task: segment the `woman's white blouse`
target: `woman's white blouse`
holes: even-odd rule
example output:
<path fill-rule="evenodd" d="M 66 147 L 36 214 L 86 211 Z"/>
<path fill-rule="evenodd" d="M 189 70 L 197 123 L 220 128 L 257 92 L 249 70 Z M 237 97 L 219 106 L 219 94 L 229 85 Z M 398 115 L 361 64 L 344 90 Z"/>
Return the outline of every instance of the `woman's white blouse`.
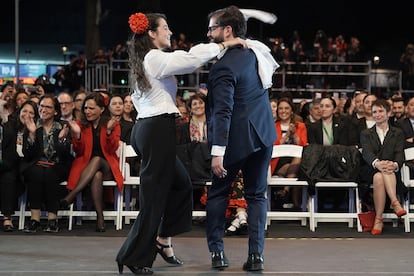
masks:
<path fill-rule="evenodd" d="M 134 86 L 134 91 L 131 96 L 134 106 L 138 113 L 137 119 L 151 117 L 165 113 L 174 114 L 172 113 L 180 114 L 176 104 L 177 83 L 175 75 L 181 75 L 193 73 L 197 69 L 219 54 L 220 49 L 217 43 L 209 43 L 207 44 L 199 44 L 191 48 L 189 51 L 177 50 L 173 52 L 165 52 L 159 49 L 150 50 L 146 55 L 144 59 L 144 66 L 148 79 L 153 87 L 148 91 L 140 91 L 136 82 Z"/>

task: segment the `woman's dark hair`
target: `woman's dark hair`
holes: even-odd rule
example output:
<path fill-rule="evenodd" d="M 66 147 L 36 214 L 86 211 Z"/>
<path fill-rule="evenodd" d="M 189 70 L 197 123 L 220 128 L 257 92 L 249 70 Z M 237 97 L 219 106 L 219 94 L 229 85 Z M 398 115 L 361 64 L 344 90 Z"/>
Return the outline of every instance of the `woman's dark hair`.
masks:
<path fill-rule="evenodd" d="M 23 129 L 25 126 L 20 120 L 20 113 L 24 106 L 29 105 L 33 107 L 34 113 L 34 120 L 35 124 L 37 122 L 39 118 L 39 114 L 37 104 L 34 102 L 30 100 L 26 100 L 17 111 L 17 118 L 15 118 L 16 128 L 19 130 Z"/>
<path fill-rule="evenodd" d="M 87 128 L 90 124 L 90 123 L 86 118 L 85 112 L 84 111 L 85 105 L 88 100 L 94 100 L 97 105 L 101 108 L 104 108 L 104 112 L 101 114 L 101 118 L 99 121 L 99 126 L 106 125 L 109 120 L 110 120 L 110 116 L 109 111 L 105 103 L 104 97 L 98 92 L 92 92 L 88 94 L 87 94 L 84 100 L 82 105 L 80 122 L 83 128 Z"/>
<path fill-rule="evenodd" d="M 191 110 L 191 106 L 193 101 L 196 100 L 200 100 L 204 102 L 205 104 L 206 102 L 206 97 L 204 95 L 200 94 L 194 94 L 196 95 L 192 95 L 186 102 L 188 109 L 189 110 Z"/>
<path fill-rule="evenodd" d="M 74 92 L 72 96 L 73 98 L 74 103 L 76 100 L 77 96 L 81 94 L 86 94 L 84 95 L 88 94 L 84 91 L 82 90 L 78 90 L 74 91 Z"/>
<path fill-rule="evenodd" d="M 161 19 L 167 20 L 166 15 L 159 13 L 150 13 L 145 15 L 148 19 L 149 23 L 148 30 L 141 34 L 137 34 L 133 33 L 130 39 L 127 44 L 128 48 L 129 62 L 130 72 L 129 76 L 130 82 L 129 82 L 133 89 L 135 84 L 137 84 L 139 90 L 143 91 L 147 91 L 151 89 L 151 85 L 145 74 L 143 62 L 145 55 L 152 49 L 156 48 L 153 43 L 151 38 L 147 32 L 152 31 L 156 32 L 159 25 L 160 18 Z"/>
<path fill-rule="evenodd" d="M 325 99 L 329 99 L 331 101 L 334 108 L 334 110 L 337 106 L 335 99 L 330 96 L 325 96 L 321 98 L 321 100 Z"/>
<path fill-rule="evenodd" d="M 29 97 L 28 93 L 24 90 L 22 91 L 17 91 L 15 95 L 14 95 L 12 99 L 12 103 L 14 107 L 15 111 L 16 110 L 18 109 L 17 102 L 17 97 L 21 94 L 26 95 L 28 99 Z"/>
<path fill-rule="evenodd" d="M 346 100 L 346 101 L 344 105 L 344 113 L 348 114 L 349 108 L 351 107 L 352 99 L 353 98 L 348 97 Z"/>
<path fill-rule="evenodd" d="M 300 111 L 300 115 L 303 121 L 305 121 L 308 117 L 310 113 L 310 110 L 311 102 L 306 102 L 302 107 Z"/>
<path fill-rule="evenodd" d="M 15 87 L 14 82 L 12 81 L 7 81 L 1 86 L 0 91 L 0 92 L 4 92 L 4 91 L 8 86 Z"/>
<path fill-rule="evenodd" d="M 123 103 L 124 99 L 123 95 L 116 93 L 115 94 L 111 94 L 109 97 L 109 101 L 108 106 L 109 106 L 112 99 L 117 97 L 121 98 L 121 99 Z"/>
<path fill-rule="evenodd" d="M 292 123 L 296 123 L 295 108 L 295 107 L 292 100 L 291 99 L 287 97 L 282 97 L 284 98 L 280 98 L 277 103 L 277 110 L 279 110 L 279 107 L 280 103 L 284 102 L 288 104 L 291 108 L 292 110 L 291 118 L 290 118 Z M 277 117 L 277 121 L 280 121 L 280 119 L 278 115 Z"/>
<path fill-rule="evenodd" d="M 384 99 L 378 99 L 376 100 L 372 103 L 372 107 L 371 108 L 375 106 L 380 107 L 386 108 L 385 109 L 387 113 L 391 110 L 391 107 L 388 101 Z"/>
<path fill-rule="evenodd" d="M 59 121 L 61 116 L 61 112 L 60 105 L 57 99 L 54 94 L 48 93 L 41 96 L 39 102 L 39 107 L 44 99 L 51 99 L 53 102 L 54 107 L 56 114 L 54 115 L 54 119 L 55 121 Z"/>
<path fill-rule="evenodd" d="M 112 117 L 111 112 L 109 109 L 110 109 L 110 105 L 113 98 L 117 98 L 117 97 L 121 99 L 122 101 L 122 103 L 124 103 L 124 99 L 121 94 L 111 94 L 109 97 L 108 104 L 107 106 L 109 111 L 110 117 L 111 115 Z"/>
<path fill-rule="evenodd" d="M 130 115 L 133 120 L 135 121 L 137 117 L 138 114 L 136 110 L 134 105 L 133 104 L 133 108 Z M 124 93 L 122 96 L 124 102 L 125 104 L 125 100 L 126 96 L 130 96 L 130 94 L 128 93 Z M 132 98 L 131 99 L 132 101 Z"/>

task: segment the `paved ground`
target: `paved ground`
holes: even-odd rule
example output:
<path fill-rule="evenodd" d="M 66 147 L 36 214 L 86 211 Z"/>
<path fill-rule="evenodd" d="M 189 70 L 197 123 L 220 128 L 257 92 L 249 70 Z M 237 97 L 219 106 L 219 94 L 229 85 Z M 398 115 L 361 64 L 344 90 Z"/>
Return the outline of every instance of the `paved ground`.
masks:
<path fill-rule="evenodd" d="M 273 222 L 269 229 L 264 252 L 265 262 L 265 275 L 414 275 L 414 262 L 412 256 L 414 245 L 414 233 L 405 233 L 402 225 L 394 228 L 390 223 L 385 224 L 383 236 L 373 236 L 368 233 L 359 233 L 354 229 L 349 229 L 345 223 L 320 223 L 315 233 L 295 222 Z M 113 225 L 107 225 L 106 233 L 94 233 L 94 223 L 89 222 L 81 226 L 76 226 L 72 232 L 64 229 L 60 233 L 51 235 L 44 233 L 28 234 L 18 231 L 10 234 L 1 232 L 0 237 L 0 275 L 117 275 L 115 256 L 128 231 L 128 225 L 122 231 L 115 231 Z M 194 230 L 174 239 L 174 246 L 176 253 L 186 264 L 181 267 L 170 267 L 161 258 L 157 258 L 153 268 L 156 275 L 249 275 L 254 273 L 245 273 L 241 268 L 247 256 L 247 240 L 245 236 L 225 238 L 226 253 L 230 262 L 230 268 L 219 272 L 210 269 L 210 259 L 204 235 L 204 225 L 194 225 Z M 133 275 L 125 267 L 124 274 Z"/>

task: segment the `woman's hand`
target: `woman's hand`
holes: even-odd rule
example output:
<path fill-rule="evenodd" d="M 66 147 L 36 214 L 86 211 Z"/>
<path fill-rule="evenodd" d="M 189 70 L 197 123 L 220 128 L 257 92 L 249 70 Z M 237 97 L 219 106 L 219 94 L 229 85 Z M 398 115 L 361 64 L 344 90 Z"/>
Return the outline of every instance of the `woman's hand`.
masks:
<path fill-rule="evenodd" d="M 397 168 L 396 167 L 394 162 L 389 160 L 380 160 L 376 162 L 375 163 L 375 167 L 381 172 L 385 174 L 390 174 L 394 173 Z"/>
<path fill-rule="evenodd" d="M 68 121 L 69 126 L 72 132 L 73 133 L 74 133 L 76 138 L 79 139 L 80 139 L 80 136 L 81 130 L 79 126 L 76 122 L 76 121 L 71 120 L 73 121 Z"/>
<path fill-rule="evenodd" d="M 23 115 L 23 122 L 29 133 L 29 140 L 34 143 L 36 134 L 35 135 L 36 129 L 36 124 L 33 117 L 30 117 L 26 115 Z"/>
<path fill-rule="evenodd" d="M 223 42 L 222 41 L 224 48 L 227 48 L 239 45 L 243 46 L 243 48 L 248 48 L 247 44 L 245 40 L 246 39 L 244 39 L 237 37 Z"/>
<path fill-rule="evenodd" d="M 60 132 L 59 131 L 58 139 L 61 140 L 66 139 L 69 133 L 69 129 L 70 131 L 68 124 L 64 123 L 62 128 Z"/>
<path fill-rule="evenodd" d="M 120 120 L 120 116 L 114 116 L 108 121 L 107 126 L 107 135 L 110 135 L 112 131 L 115 126 L 119 121 Z"/>
<path fill-rule="evenodd" d="M 36 123 L 34 122 L 34 118 L 32 118 L 28 116 L 24 116 L 24 124 L 28 130 L 30 132 L 28 133 L 34 134 L 36 130 Z"/>
<path fill-rule="evenodd" d="M 290 123 L 289 126 L 288 131 L 289 135 L 293 136 L 295 134 L 296 130 L 296 124 L 294 123 Z"/>

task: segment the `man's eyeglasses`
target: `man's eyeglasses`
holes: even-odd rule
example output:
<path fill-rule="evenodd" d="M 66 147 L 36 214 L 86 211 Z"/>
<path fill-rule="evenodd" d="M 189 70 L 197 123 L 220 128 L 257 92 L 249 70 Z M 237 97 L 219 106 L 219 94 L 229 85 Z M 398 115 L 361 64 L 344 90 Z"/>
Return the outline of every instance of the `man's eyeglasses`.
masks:
<path fill-rule="evenodd" d="M 224 26 L 218 25 L 212 25 L 214 26 L 209 26 L 208 28 L 208 32 L 210 32 L 210 33 L 216 30 L 217 28 L 222 27 Z"/>

